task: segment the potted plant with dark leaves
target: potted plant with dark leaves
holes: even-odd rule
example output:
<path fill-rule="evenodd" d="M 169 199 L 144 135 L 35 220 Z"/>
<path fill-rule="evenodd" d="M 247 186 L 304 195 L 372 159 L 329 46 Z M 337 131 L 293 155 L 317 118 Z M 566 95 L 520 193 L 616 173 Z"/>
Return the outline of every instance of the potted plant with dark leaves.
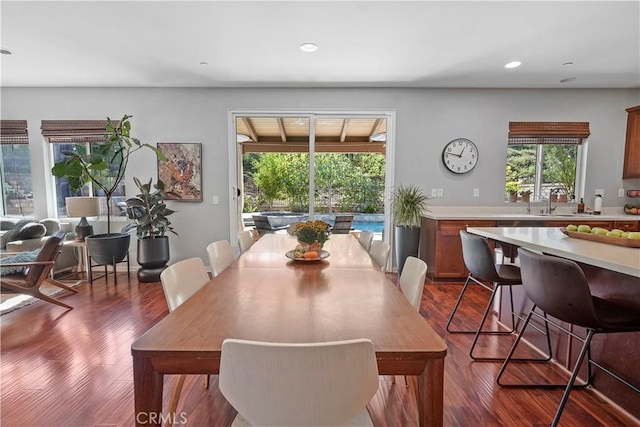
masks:
<path fill-rule="evenodd" d="M 71 191 L 76 192 L 89 183 L 93 185 L 95 195 L 104 196 L 106 200 L 107 210 L 107 233 L 90 235 L 86 239 L 87 249 L 94 265 L 114 265 L 124 259 L 128 253 L 130 238 L 128 233 L 112 233 L 111 216 L 112 206 L 111 199 L 124 178 L 130 156 L 135 152 L 144 148 L 152 149 L 160 160 L 165 161 L 165 156 L 155 147 L 141 142 L 130 135 L 131 127 L 129 115 L 124 115 L 120 121 L 112 121 L 108 116 L 104 137 L 102 141 L 92 143 L 92 149 L 90 153 L 86 153 L 80 145 L 75 151 L 63 152 L 65 158 L 54 165 L 51 173 L 58 178 L 67 178 Z"/>
<path fill-rule="evenodd" d="M 137 272 L 139 282 L 160 282 L 160 274 L 165 269 L 170 258 L 169 241 L 166 233 L 170 232 L 177 235 L 172 226 L 168 216 L 176 212 L 166 206 L 165 201 L 168 195 L 179 198 L 178 194 L 171 192 L 166 192 L 164 183 L 160 179 L 152 187 L 152 179 L 147 183 L 142 183 L 138 178 L 134 177 L 134 181 L 139 190 L 139 194 L 126 200 L 126 206 L 127 216 L 135 222 L 138 240 L 137 245 L 137 260 L 140 267 Z"/>
<path fill-rule="evenodd" d="M 392 211 L 395 228 L 395 250 L 398 276 L 401 274 L 406 258 L 410 256 L 418 256 L 419 249 L 421 217 L 428 210 L 427 205 L 428 198 L 419 187 L 414 185 L 404 186 L 401 185 L 395 188 L 392 194 Z"/>

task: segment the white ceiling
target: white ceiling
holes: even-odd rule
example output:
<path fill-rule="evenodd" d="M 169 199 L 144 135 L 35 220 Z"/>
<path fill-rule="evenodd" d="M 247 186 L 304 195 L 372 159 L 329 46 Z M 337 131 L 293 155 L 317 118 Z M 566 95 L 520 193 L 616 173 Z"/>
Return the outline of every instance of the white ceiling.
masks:
<path fill-rule="evenodd" d="M 640 1 L 358 1 L 118 1 L 2 1 L 1 5 L 1 47 L 11 51 L 13 55 L 1 55 L 1 86 L 156 87 L 435 87 L 492 88 L 640 88 Z M 301 53 L 299 44 L 312 41 L 320 45 L 317 53 Z M 513 60 L 523 61 L 521 67 L 507 71 L 503 65 Z M 559 81 L 572 76 L 576 79 L 563 84 Z"/>

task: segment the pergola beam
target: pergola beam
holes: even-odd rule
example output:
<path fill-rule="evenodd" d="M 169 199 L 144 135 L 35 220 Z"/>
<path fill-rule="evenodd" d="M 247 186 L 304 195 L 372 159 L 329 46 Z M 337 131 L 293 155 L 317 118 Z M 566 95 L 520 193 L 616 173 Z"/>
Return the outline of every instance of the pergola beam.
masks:
<path fill-rule="evenodd" d="M 346 144 L 333 141 L 335 142 L 316 142 L 315 147 L 315 151 L 319 153 L 374 153 L 385 154 L 386 150 L 386 143 L 374 143 L 368 142 L 350 143 Z M 281 143 L 271 142 L 261 142 L 257 143 L 253 142 L 242 144 L 243 154 L 250 153 L 264 153 L 271 152 L 294 153 L 305 153 L 309 151 L 309 147 L 308 143 L 296 142 Z"/>
<path fill-rule="evenodd" d="M 281 138 L 282 142 L 287 142 L 287 137 L 284 126 L 283 121 L 281 117 L 278 117 L 277 119 L 277 123 Z"/>
<path fill-rule="evenodd" d="M 253 141 L 258 142 L 258 136 L 252 123 L 251 124 L 251 119 L 247 117 L 241 117 L 241 119 L 246 127 L 248 131 L 249 135 Z"/>

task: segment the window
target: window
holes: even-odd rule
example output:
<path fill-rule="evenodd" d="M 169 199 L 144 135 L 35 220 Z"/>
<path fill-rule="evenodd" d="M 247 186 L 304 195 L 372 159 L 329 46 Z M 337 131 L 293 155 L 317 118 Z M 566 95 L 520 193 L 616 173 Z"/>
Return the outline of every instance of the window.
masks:
<path fill-rule="evenodd" d="M 107 120 L 42 120 L 42 134 L 50 144 L 51 165 L 62 160 L 66 157 L 64 152 L 75 152 L 79 154 L 90 154 L 96 142 L 103 141 Z M 70 189 L 66 178 L 57 178 L 51 175 L 54 181 L 55 195 L 55 204 L 58 217 L 67 217 L 65 197 L 82 196 L 100 196 L 100 215 L 107 215 L 106 199 L 101 191 L 90 184 L 77 193 L 73 193 Z M 112 197 L 112 215 L 126 216 L 124 179 Z M 117 169 L 109 168 L 103 173 L 116 175 Z M 118 121 L 111 121 L 117 125 Z"/>
<path fill-rule="evenodd" d="M 27 120 L 1 120 L 0 131 L 0 182 L 2 186 L 2 205 L 1 214 L 6 215 L 32 216 L 34 211 L 33 202 L 32 183 L 27 125 Z"/>
<path fill-rule="evenodd" d="M 590 135 L 588 122 L 510 122 L 505 184 L 505 193 L 516 191 L 523 192 L 527 191 L 531 192 L 533 199 L 548 198 L 552 194 L 566 195 L 568 200 L 583 197 L 584 192 L 582 178 L 586 165 L 586 138 Z"/>

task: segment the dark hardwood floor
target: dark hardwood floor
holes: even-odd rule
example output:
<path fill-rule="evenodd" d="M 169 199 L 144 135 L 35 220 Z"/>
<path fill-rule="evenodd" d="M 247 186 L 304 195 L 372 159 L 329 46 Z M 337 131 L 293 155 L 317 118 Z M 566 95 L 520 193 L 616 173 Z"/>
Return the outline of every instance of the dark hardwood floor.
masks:
<path fill-rule="evenodd" d="M 132 369 L 130 346 L 133 341 L 168 312 L 160 284 L 138 284 L 133 273 L 130 282 L 120 273 L 118 284 L 106 283 L 104 278 L 79 287 L 80 293 L 61 297 L 75 308 L 69 311 L 51 304 L 39 302 L 1 316 L 1 379 L 0 424 L 5 427 L 35 426 L 130 426 L 134 424 Z M 499 363 L 472 362 L 467 354 L 472 336 L 443 332 L 446 320 L 461 288 L 461 284 L 440 284 L 426 283 L 420 314 L 444 337 L 448 345 L 445 373 L 445 426 L 544 426 L 550 424 L 561 395 L 561 390 L 544 390 L 504 389 L 494 384 Z M 229 426 L 236 413 L 219 392 L 215 375 L 208 391 L 203 386 L 202 377 L 192 376 L 187 379 L 179 408 L 189 426 Z M 415 426 L 416 407 L 402 377 L 397 377 L 395 385 L 390 377 L 380 377 L 380 389 L 368 406 L 376 426 Z M 577 390 L 572 393 L 561 422 L 561 426 L 629 426 L 640 425 L 590 390 Z M 465 304 L 461 315 L 468 327 L 475 325 L 488 295 L 476 286 L 471 293 L 473 304 Z M 486 351 L 507 351 L 509 344 L 502 339 L 499 344 L 490 340 Z M 170 387 L 176 378 L 170 377 L 165 385 L 165 405 Z"/>

